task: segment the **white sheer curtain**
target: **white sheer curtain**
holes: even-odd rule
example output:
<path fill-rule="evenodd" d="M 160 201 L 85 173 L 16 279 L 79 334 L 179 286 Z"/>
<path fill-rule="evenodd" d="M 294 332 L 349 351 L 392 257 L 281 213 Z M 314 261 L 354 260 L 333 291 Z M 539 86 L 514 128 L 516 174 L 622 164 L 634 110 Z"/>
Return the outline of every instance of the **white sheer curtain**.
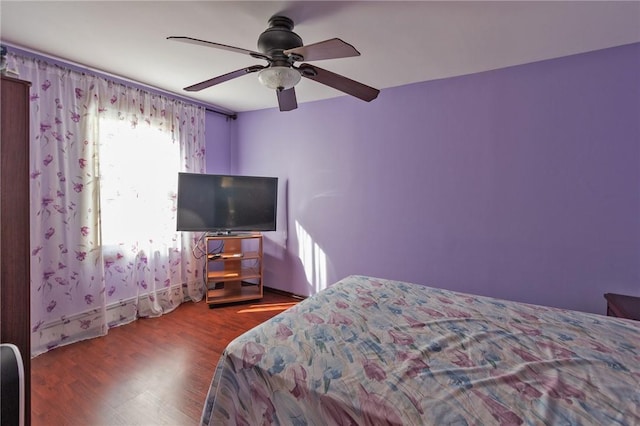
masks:
<path fill-rule="evenodd" d="M 178 170 L 202 172 L 204 168 L 204 109 L 55 65 L 39 59 L 10 53 L 8 59 L 20 73 L 20 78 L 32 82 L 30 116 L 31 234 L 31 296 L 32 356 L 57 346 L 106 334 L 109 327 L 129 322 L 140 316 L 155 316 L 174 309 L 187 295 L 196 301 L 202 298 L 201 262 L 190 254 L 196 241 L 192 234 L 175 232 L 175 181 Z"/>
<path fill-rule="evenodd" d="M 110 103 L 101 105 L 99 125 L 99 154 L 100 158 L 102 245 L 105 262 L 107 302 L 118 301 L 117 315 L 109 323 L 124 323 L 141 316 L 156 316 L 172 310 L 184 300 L 183 284 L 192 299 L 200 300 L 203 295 L 201 272 L 191 255 L 192 241 L 183 241 L 181 233 L 176 232 L 176 197 L 178 171 L 186 170 L 204 172 L 204 150 L 201 142 L 204 138 L 204 111 L 200 108 L 141 91 L 100 81 L 100 99 L 108 99 Z"/>

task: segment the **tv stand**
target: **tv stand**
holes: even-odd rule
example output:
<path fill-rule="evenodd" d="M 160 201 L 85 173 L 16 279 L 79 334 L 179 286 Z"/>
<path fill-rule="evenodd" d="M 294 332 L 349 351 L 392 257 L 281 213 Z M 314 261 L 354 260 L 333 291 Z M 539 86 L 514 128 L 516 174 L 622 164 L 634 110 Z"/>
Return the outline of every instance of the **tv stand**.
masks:
<path fill-rule="evenodd" d="M 263 285 L 262 278 L 263 274 L 262 235 L 258 233 L 245 233 L 241 234 L 209 235 L 205 239 L 207 253 L 206 270 L 206 303 L 211 307 L 222 304 L 261 299 L 263 295 Z"/>

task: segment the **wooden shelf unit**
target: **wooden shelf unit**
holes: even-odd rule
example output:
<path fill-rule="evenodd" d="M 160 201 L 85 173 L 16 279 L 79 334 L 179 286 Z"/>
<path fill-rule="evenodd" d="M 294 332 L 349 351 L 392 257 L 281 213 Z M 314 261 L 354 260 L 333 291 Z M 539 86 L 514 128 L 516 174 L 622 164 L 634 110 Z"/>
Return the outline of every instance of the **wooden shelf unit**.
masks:
<path fill-rule="evenodd" d="M 207 236 L 205 240 L 207 251 L 206 274 L 206 302 L 210 307 L 214 305 L 261 299 L 263 295 L 263 251 L 262 247 L 263 241 L 262 235 L 258 233 L 215 236 Z"/>

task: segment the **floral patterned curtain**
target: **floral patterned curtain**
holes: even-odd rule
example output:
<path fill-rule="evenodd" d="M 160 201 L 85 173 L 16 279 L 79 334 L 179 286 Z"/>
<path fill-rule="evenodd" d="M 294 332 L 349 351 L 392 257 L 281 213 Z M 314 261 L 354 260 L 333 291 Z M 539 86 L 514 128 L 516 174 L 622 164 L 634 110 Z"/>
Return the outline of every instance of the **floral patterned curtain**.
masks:
<path fill-rule="evenodd" d="M 203 289 L 200 272 L 192 262 L 191 251 L 182 249 L 191 245 L 190 241 L 184 241 L 176 229 L 177 174 L 180 170 L 204 171 L 204 151 L 200 142 L 204 129 L 204 114 L 200 108 L 102 80 L 98 82 L 101 101 L 99 109 L 99 141 L 101 188 L 102 250 L 105 260 L 105 273 L 107 301 L 119 301 L 118 317 L 111 320 L 110 324 L 132 321 L 141 316 L 156 316 L 172 310 L 183 301 L 183 283 L 187 285 L 188 294 L 192 299 L 201 300 Z"/>
<path fill-rule="evenodd" d="M 31 184 L 31 287 L 32 355 L 40 354 L 56 346 L 106 334 L 109 327 L 126 323 L 142 316 L 156 316 L 174 309 L 188 296 L 196 302 L 203 297 L 202 263 L 191 254 L 196 241 L 194 234 L 175 232 L 176 171 L 204 172 L 204 109 L 199 107 L 113 82 L 101 77 L 70 70 L 39 59 L 10 54 L 9 59 L 20 72 L 20 78 L 31 82 L 31 123 L 30 162 Z M 113 231 L 128 224 L 134 231 L 153 220 L 160 225 L 146 233 Z M 119 152 L 111 143 L 123 137 L 127 138 Z"/>

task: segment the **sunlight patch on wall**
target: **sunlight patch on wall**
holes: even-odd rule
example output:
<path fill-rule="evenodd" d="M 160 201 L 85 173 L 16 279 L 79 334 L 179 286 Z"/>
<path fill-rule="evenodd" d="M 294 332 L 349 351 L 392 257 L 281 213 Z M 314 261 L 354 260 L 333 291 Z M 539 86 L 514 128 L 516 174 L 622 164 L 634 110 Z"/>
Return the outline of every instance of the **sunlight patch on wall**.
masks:
<path fill-rule="evenodd" d="M 318 244 L 314 242 L 309 233 L 296 220 L 296 233 L 299 247 L 299 251 L 298 255 L 304 269 L 306 278 L 308 282 L 314 289 L 313 294 L 327 287 L 327 265 L 326 254 Z"/>

